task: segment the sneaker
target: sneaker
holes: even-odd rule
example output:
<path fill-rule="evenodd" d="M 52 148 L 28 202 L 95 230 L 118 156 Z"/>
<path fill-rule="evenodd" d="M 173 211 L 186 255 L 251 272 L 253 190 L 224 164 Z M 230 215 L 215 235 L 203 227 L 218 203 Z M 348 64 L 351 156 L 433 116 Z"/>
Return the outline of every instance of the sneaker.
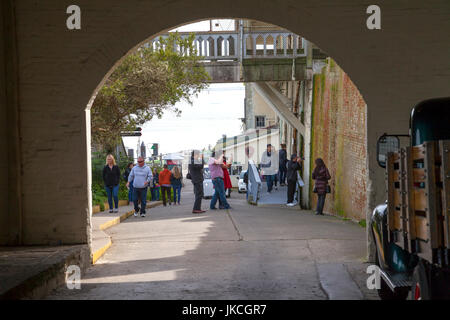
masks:
<path fill-rule="evenodd" d="M 136 218 L 138 216 L 138 212 L 135 212 L 134 215 Z"/>
<path fill-rule="evenodd" d="M 195 214 L 200 214 L 206 212 L 202 210 L 193 210 L 192 213 Z"/>
<path fill-rule="evenodd" d="M 110 208 L 109 213 L 113 213 L 113 210 L 111 209 Z"/>
<path fill-rule="evenodd" d="M 146 216 L 145 213 L 140 215 L 141 217 L 145 217 Z"/>
<path fill-rule="evenodd" d="M 294 203 L 287 203 L 287 206 L 291 207 L 295 205 Z"/>
<path fill-rule="evenodd" d="M 119 211 L 117 207 L 115 210 L 114 208 L 114 213 L 118 213 Z"/>

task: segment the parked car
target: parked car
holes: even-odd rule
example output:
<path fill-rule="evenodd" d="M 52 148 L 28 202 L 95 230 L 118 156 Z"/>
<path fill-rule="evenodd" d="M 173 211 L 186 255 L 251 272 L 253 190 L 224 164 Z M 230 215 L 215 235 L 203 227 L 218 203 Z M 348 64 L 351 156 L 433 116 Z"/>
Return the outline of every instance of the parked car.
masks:
<path fill-rule="evenodd" d="M 238 178 L 237 176 L 238 182 L 238 192 L 241 193 L 246 192 L 247 190 L 246 183 L 245 185 L 244 179 L 244 175 L 247 171 L 245 169 L 243 172 L 242 170 Z"/>

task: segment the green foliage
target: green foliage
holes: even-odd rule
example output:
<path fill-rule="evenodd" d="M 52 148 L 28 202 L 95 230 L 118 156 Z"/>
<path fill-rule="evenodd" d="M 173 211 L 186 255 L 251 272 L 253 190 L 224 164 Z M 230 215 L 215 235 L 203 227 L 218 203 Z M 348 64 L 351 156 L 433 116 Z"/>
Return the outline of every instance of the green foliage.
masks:
<path fill-rule="evenodd" d="M 362 227 L 366 228 L 366 221 L 367 220 L 363 219 L 359 221 L 359 225 Z"/>
<path fill-rule="evenodd" d="M 104 86 L 98 92 L 91 109 L 92 138 L 94 143 L 101 145 L 110 152 L 119 141 L 121 131 L 129 131 L 156 117 L 161 118 L 165 110 L 172 110 L 179 114 L 179 110 L 173 106 L 182 99 L 192 104 L 191 98 L 207 87 L 206 81 L 210 78 L 200 62 L 201 57 L 196 55 L 196 48 L 193 43 L 194 33 L 184 39 L 177 33 L 170 33 L 167 39 L 160 38 L 160 47 L 156 50 L 150 47 L 141 47 L 134 53 L 126 57 L 106 81 Z"/>

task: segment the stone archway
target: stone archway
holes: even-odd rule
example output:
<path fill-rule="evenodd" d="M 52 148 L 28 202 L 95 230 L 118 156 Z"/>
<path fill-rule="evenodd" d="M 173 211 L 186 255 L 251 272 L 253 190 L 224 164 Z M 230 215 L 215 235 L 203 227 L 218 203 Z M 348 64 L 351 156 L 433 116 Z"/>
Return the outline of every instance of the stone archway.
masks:
<path fill-rule="evenodd" d="M 1 85 L 2 98 L 8 107 L 0 110 L 8 121 L 17 121 L 19 130 L 10 127 L 0 137 L 2 151 L 19 155 L 16 163 L 2 157 L 0 165 L 17 174 L 1 175 L 0 190 L 9 191 L 12 196 L 1 204 L 0 242 L 14 244 L 89 243 L 90 229 L 89 169 L 86 160 L 89 150 L 85 109 L 92 94 L 115 64 L 131 50 L 150 37 L 179 25 L 208 18 L 246 18 L 264 21 L 281 26 L 312 41 L 336 60 L 349 75 L 360 91 L 368 105 L 367 119 L 368 153 L 368 215 L 376 203 L 384 200 L 384 172 L 377 167 L 375 155 L 377 137 L 388 131 L 407 132 L 410 108 L 417 102 L 432 97 L 449 95 L 450 65 L 450 45 L 437 30 L 450 30 L 450 3 L 445 0 L 438 0 L 425 4 L 420 0 L 412 0 L 405 5 L 385 0 L 377 2 L 382 11 L 382 30 L 369 30 L 365 27 L 367 2 L 359 0 L 349 0 L 337 3 L 333 0 L 271 1 L 250 0 L 237 2 L 229 2 L 205 0 L 163 1 L 80 0 L 77 4 L 82 9 L 82 30 L 67 30 L 65 23 L 66 16 L 65 9 L 72 3 L 53 0 L 35 2 L 7 0 L 1 7 L 2 13 L 14 27 L 0 30 L 5 35 L 1 50 L 6 53 L 0 57 L 4 65 L 13 64 Z M 53 160 L 58 160 L 58 166 L 48 165 Z"/>

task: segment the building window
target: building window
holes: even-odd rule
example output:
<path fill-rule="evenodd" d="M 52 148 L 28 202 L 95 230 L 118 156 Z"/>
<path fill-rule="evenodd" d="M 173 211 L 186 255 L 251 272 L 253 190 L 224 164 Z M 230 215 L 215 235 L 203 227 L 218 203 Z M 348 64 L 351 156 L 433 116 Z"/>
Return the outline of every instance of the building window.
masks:
<path fill-rule="evenodd" d="M 256 127 L 265 127 L 265 116 L 256 116 Z"/>

